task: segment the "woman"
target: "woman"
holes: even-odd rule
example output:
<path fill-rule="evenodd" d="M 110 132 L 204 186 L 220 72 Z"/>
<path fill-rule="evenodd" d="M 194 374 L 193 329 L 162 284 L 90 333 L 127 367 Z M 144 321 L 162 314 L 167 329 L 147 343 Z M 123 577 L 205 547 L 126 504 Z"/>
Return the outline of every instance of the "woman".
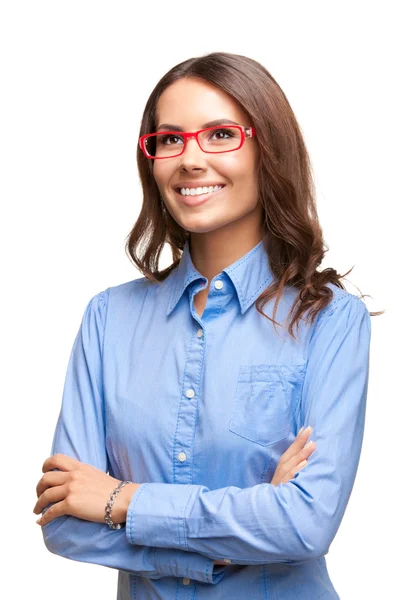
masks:
<path fill-rule="evenodd" d="M 88 302 L 70 357 L 60 413 L 49 458 L 44 463 L 34 513 L 44 512 L 40 522 L 46 546 L 54 554 L 119 569 L 118 599 L 180 598 L 305 600 L 339 598 L 328 574 L 325 557 L 342 519 L 354 483 L 363 437 L 369 368 L 370 314 L 362 300 L 346 291 L 335 269 L 317 270 L 325 253 L 316 208 L 309 161 L 300 129 L 284 93 L 267 70 L 251 58 L 227 53 L 213 53 L 178 64 L 161 79 L 148 99 L 142 120 L 137 160 L 144 193 L 143 208 L 127 242 L 127 252 L 144 276 L 98 293 Z M 162 271 L 157 267 L 164 243 L 172 248 L 173 264 Z"/>

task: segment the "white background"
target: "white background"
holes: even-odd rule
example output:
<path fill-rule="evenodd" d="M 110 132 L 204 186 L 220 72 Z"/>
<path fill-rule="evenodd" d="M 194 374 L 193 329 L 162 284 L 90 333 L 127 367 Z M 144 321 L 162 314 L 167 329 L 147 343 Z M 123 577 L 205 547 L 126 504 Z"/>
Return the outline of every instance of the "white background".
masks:
<path fill-rule="evenodd" d="M 346 283 L 349 292 L 370 294 L 365 300 L 370 311 L 385 310 L 385 315 L 372 317 L 371 366 L 365 435 L 356 482 L 342 523 L 326 557 L 329 573 L 341 599 L 393 598 L 398 587 L 399 498 L 395 490 L 398 477 L 399 368 L 398 253 L 399 163 L 398 22 L 394 16 L 397 2 L 250 1 L 235 6 L 233 2 L 173 2 L 35 1 L 8 0 L 0 3 L 0 162 L 2 290 L 2 416 L 1 425 L 2 479 L 2 571 L 0 594 L 3 598 L 86 599 L 108 600 L 116 597 L 117 570 L 68 560 L 47 552 L 33 511 L 41 467 L 49 452 L 60 405 L 68 358 L 87 302 L 97 292 L 141 276 L 124 253 L 125 240 L 139 213 L 142 198 L 136 164 L 139 125 L 146 100 L 159 79 L 178 62 L 216 50 L 244 54 L 261 62 L 274 76 L 286 94 L 303 131 L 316 177 L 319 213 L 329 250 L 322 265 L 344 273 L 354 265 Z M 168 250 L 162 265 L 171 263 Z"/>

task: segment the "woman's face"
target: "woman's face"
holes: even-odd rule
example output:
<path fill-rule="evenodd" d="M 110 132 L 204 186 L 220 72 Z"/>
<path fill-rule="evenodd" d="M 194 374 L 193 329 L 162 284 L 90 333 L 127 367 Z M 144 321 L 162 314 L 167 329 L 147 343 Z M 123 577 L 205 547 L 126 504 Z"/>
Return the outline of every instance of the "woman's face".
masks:
<path fill-rule="evenodd" d="M 166 208 L 174 219 L 181 227 L 190 232 L 210 232 L 227 226 L 240 227 L 245 224 L 249 227 L 261 228 L 263 221 L 263 210 L 258 201 L 258 189 L 255 170 L 258 158 L 258 145 L 255 137 L 246 139 L 240 150 L 217 154 L 206 153 L 201 150 L 195 138 L 191 138 L 187 141 L 184 153 L 177 157 L 153 160 L 153 174 Z M 200 79 L 183 78 L 170 85 L 160 96 L 156 109 L 156 131 L 176 130 L 175 128 L 163 127 L 163 123 L 180 127 L 184 132 L 194 132 L 204 128 L 205 124 L 216 119 L 228 119 L 246 127 L 252 126 L 248 118 L 234 99 L 214 86 Z M 182 201 L 184 197 L 176 189 L 181 184 L 190 187 L 201 187 L 213 184 L 220 184 L 226 186 L 220 191 L 213 194 L 203 203 L 197 206 L 189 206 Z"/>

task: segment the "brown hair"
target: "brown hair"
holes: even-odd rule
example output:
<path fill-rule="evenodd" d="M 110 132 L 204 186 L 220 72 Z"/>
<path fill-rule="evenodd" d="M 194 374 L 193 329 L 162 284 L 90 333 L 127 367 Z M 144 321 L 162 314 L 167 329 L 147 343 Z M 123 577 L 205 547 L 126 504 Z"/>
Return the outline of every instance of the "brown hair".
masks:
<path fill-rule="evenodd" d="M 175 66 L 162 77 L 153 90 L 144 109 L 139 136 L 155 131 L 155 113 L 158 99 L 165 89 L 179 79 L 193 77 L 202 79 L 229 94 L 244 110 L 257 133 L 255 140 L 260 149 L 257 175 L 258 179 L 259 199 L 264 208 L 268 258 L 275 280 L 256 300 L 256 310 L 276 324 L 275 317 L 278 303 L 286 285 L 300 289 L 290 314 L 289 334 L 293 336 L 293 327 L 308 310 L 308 319 L 311 323 L 333 297 L 333 291 L 326 285 L 329 283 L 346 290 L 341 281 L 353 268 L 342 276 L 333 268 L 316 271 L 327 251 L 317 213 L 315 192 L 310 161 L 300 127 L 284 93 L 270 73 L 258 62 L 245 56 L 223 52 L 214 52 L 202 56 L 189 59 Z M 179 263 L 185 243 L 190 236 L 171 216 L 161 200 L 159 190 L 152 173 L 153 160 L 145 157 L 138 145 L 137 152 L 137 163 L 143 190 L 142 209 L 126 243 L 126 252 L 144 276 L 154 282 L 162 282 Z M 160 255 L 165 243 L 171 246 L 173 263 L 166 269 L 159 271 L 158 266 Z M 272 320 L 261 311 L 262 307 L 276 295 Z M 383 314 L 383 311 L 368 313 L 373 316 Z"/>

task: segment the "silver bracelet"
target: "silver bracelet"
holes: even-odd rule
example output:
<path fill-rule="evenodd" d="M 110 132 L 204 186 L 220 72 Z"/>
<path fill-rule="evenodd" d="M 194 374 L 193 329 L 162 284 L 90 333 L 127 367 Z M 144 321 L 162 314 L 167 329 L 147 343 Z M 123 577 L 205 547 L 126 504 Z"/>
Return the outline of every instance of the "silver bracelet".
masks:
<path fill-rule="evenodd" d="M 114 525 L 111 516 L 111 511 L 116 497 L 119 493 L 121 491 L 122 487 L 129 483 L 134 483 L 131 481 L 120 481 L 120 482 L 110 495 L 109 499 L 106 505 L 105 512 L 105 521 L 111 529 L 120 529 L 124 525 L 120 523 Z"/>

